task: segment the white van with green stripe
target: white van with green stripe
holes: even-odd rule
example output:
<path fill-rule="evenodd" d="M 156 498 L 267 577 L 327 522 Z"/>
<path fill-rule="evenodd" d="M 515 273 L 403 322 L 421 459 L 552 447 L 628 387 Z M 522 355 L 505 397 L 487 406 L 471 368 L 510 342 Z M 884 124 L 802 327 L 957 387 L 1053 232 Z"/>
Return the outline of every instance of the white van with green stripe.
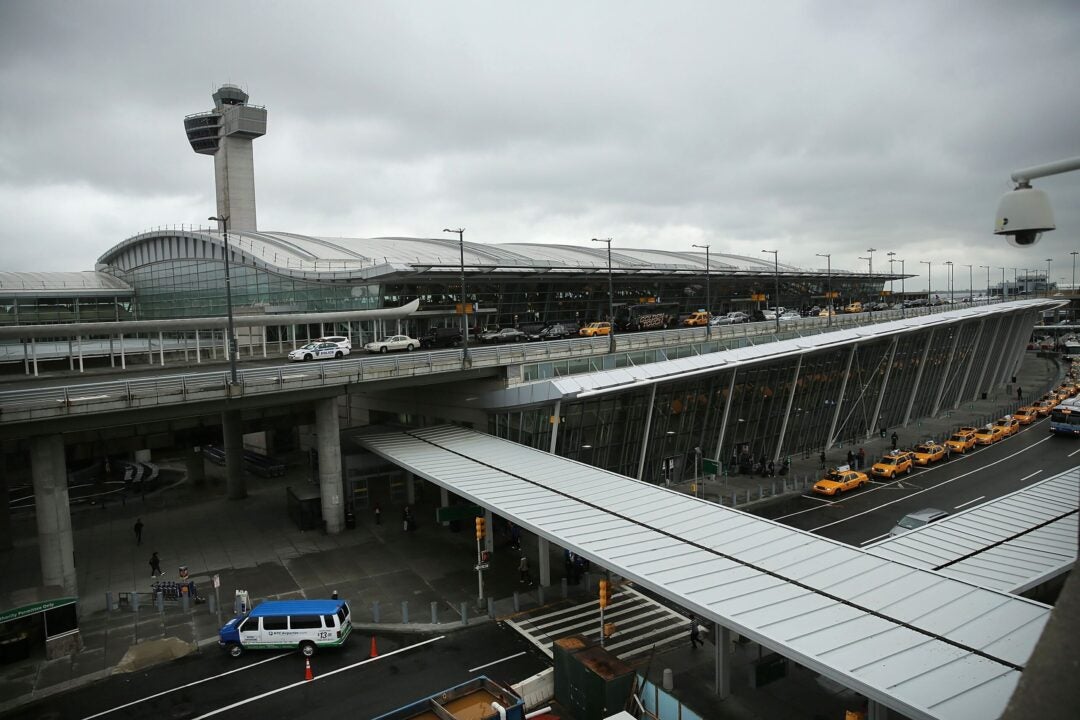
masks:
<path fill-rule="evenodd" d="M 351 617 L 349 608 L 345 600 L 285 600 L 281 601 L 265 601 L 247 613 L 236 616 L 219 630 L 219 645 L 234 657 L 239 657 L 246 649 L 298 649 L 306 657 L 313 655 L 317 648 L 342 646 L 351 632 Z"/>

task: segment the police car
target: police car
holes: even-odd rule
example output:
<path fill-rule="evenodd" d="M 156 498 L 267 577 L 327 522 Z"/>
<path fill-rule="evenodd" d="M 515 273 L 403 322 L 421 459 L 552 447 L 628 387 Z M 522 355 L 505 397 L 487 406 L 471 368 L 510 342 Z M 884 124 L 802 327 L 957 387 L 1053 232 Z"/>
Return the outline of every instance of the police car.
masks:
<path fill-rule="evenodd" d="M 350 349 L 340 346 L 333 342 L 314 342 L 292 351 L 288 355 L 289 361 L 309 361 L 319 359 L 335 358 L 339 359 L 350 353 Z"/>

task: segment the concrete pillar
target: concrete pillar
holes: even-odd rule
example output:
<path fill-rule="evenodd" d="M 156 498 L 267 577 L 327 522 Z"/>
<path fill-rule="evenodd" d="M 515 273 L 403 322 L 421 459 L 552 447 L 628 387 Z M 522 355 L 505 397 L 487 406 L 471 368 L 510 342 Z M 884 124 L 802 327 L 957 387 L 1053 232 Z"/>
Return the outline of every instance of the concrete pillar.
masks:
<path fill-rule="evenodd" d="M 222 413 L 222 423 L 224 440 L 225 462 L 227 481 L 227 494 L 230 499 L 242 499 L 246 497 L 246 483 L 244 474 L 242 421 L 240 411 L 230 410 Z"/>
<path fill-rule="evenodd" d="M 410 472 L 406 472 L 406 503 L 409 505 L 415 505 L 416 500 L 415 487 L 415 476 Z"/>
<path fill-rule="evenodd" d="M 42 585 L 62 587 L 66 595 L 78 596 L 75 572 L 64 442 L 60 434 L 46 436 L 33 438 L 30 445 L 32 474 L 35 497 L 35 507 L 42 580 Z"/>
<path fill-rule="evenodd" d="M 484 514 L 485 522 L 485 528 L 484 549 L 491 553 L 494 549 L 493 514 L 491 510 L 485 510 Z"/>
<path fill-rule="evenodd" d="M 342 500 L 342 469 L 338 407 L 337 398 L 328 398 L 316 402 L 316 430 L 318 439 L 319 475 L 322 514 L 327 532 L 333 534 L 341 532 L 344 528 L 344 504 Z"/>
<path fill-rule="evenodd" d="M 188 482 L 195 486 L 201 486 L 205 484 L 205 472 L 204 459 L 200 448 L 188 444 L 185 451 L 185 467 Z"/>
<path fill-rule="evenodd" d="M 718 624 L 715 627 L 715 687 L 716 695 L 721 699 L 725 699 L 731 695 L 730 685 L 732 660 L 731 655 L 731 630 Z"/>
<path fill-rule="evenodd" d="M 447 489 L 443 487 L 440 487 L 440 506 L 444 508 L 449 507 L 449 494 Z M 444 521 L 440 524 L 444 527 L 448 527 L 449 523 L 448 521 Z"/>
<path fill-rule="evenodd" d="M 539 566 L 540 586 L 551 586 L 551 566 L 549 546 L 549 542 L 546 538 L 538 537 Z"/>

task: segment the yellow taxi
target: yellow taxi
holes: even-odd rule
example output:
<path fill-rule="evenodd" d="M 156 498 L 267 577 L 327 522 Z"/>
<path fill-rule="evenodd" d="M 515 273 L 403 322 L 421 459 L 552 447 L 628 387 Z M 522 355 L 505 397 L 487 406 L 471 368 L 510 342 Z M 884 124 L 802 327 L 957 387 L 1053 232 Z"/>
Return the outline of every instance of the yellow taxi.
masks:
<path fill-rule="evenodd" d="M 860 301 L 854 301 L 846 306 L 844 312 L 847 313 L 859 313 L 863 312 L 863 307 Z"/>
<path fill-rule="evenodd" d="M 873 465 L 871 469 L 871 474 L 877 476 L 891 478 L 895 478 L 900 472 L 911 473 L 913 466 L 913 462 L 912 453 L 905 451 L 894 451 L 885 454 L 881 460 Z"/>
<path fill-rule="evenodd" d="M 981 445 L 991 445 L 1006 438 L 1004 428 L 997 426 L 990 426 L 988 425 L 978 431 L 975 435 L 976 444 Z"/>
<path fill-rule="evenodd" d="M 815 493 L 832 496 L 845 491 L 859 488 L 869 483 L 869 479 L 865 473 L 853 470 L 845 465 L 828 472 L 826 476 L 817 482 L 812 488 Z"/>
<path fill-rule="evenodd" d="M 977 432 L 975 428 L 963 427 L 957 430 L 945 443 L 948 448 L 953 452 L 957 452 L 963 454 L 975 446 L 975 433 Z"/>
<path fill-rule="evenodd" d="M 1005 437 L 1011 436 L 1020 431 L 1020 422 L 1010 415 L 1000 418 L 994 422 L 994 426 L 1002 429 Z"/>
<path fill-rule="evenodd" d="M 827 318 L 831 316 L 835 316 L 837 314 L 835 310 L 830 308 L 826 308 L 819 311 L 818 317 Z"/>
<path fill-rule="evenodd" d="M 585 337 L 606 336 L 610 334 L 611 330 L 611 324 L 608 322 L 593 322 L 595 323 L 590 323 L 579 330 L 579 336 Z"/>
<path fill-rule="evenodd" d="M 1012 417 L 1018 421 L 1022 425 L 1028 425 L 1035 421 L 1039 416 L 1038 410 L 1033 406 L 1026 406 L 1018 408 L 1013 414 Z"/>
<path fill-rule="evenodd" d="M 1065 385 L 1063 385 L 1054 389 L 1053 392 L 1057 399 L 1058 403 L 1065 401 L 1071 397 L 1071 391 L 1069 387 Z"/>
<path fill-rule="evenodd" d="M 1030 406 L 1035 409 L 1040 417 L 1044 417 L 1049 415 L 1055 405 L 1047 400 L 1041 400 Z"/>
<path fill-rule="evenodd" d="M 1041 398 L 1040 402 L 1044 402 L 1049 403 L 1051 409 L 1061 403 L 1056 394 L 1051 392 L 1046 394 Z"/>
<path fill-rule="evenodd" d="M 704 326 L 708 324 L 710 319 L 710 313 L 700 310 L 692 313 L 682 321 L 682 325 L 689 327 Z"/>
<path fill-rule="evenodd" d="M 946 456 L 946 447 L 937 443 L 931 442 L 927 442 L 916 446 L 913 450 L 914 462 L 919 465 L 924 465 L 941 460 Z"/>

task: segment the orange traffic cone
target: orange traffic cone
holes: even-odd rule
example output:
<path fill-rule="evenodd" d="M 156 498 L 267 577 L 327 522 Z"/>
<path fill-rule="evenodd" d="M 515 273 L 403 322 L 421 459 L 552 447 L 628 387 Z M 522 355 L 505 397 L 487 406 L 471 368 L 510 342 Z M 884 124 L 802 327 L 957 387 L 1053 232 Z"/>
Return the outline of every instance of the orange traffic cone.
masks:
<path fill-rule="evenodd" d="M 305 659 L 305 680 L 309 681 L 313 680 L 313 673 L 310 662 L 310 659 Z"/>
<path fill-rule="evenodd" d="M 370 657 L 377 657 L 378 655 L 376 645 L 376 639 L 374 635 L 371 638 Z"/>

